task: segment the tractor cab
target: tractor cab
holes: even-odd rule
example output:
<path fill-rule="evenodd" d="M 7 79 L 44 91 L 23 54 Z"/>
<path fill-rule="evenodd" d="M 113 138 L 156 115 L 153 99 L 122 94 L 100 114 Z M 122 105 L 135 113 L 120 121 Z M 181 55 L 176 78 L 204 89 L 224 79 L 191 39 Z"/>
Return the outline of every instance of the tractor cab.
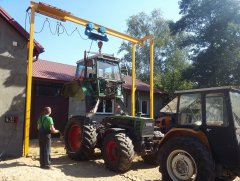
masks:
<path fill-rule="evenodd" d="M 76 71 L 75 80 L 78 80 L 85 84 L 94 97 L 106 97 L 111 98 L 113 97 L 122 98 L 122 89 L 121 87 L 122 81 L 119 64 L 118 59 L 112 56 L 113 55 L 101 54 L 97 54 L 90 57 L 85 57 L 84 59 L 77 62 L 77 67 Z"/>
<path fill-rule="evenodd" d="M 240 90 L 235 89 L 230 87 L 220 87 L 218 88 L 209 88 L 175 92 L 178 96 L 177 116 L 177 120 L 176 125 L 179 127 L 188 127 L 201 130 L 207 137 L 216 161 L 223 164 L 230 165 L 240 165 L 240 100 Z"/>
<path fill-rule="evenodd" d="M 98 53 L 93 53 L 94 55 L 88 57 L 85 52 L 84 59 L 78 61 L 75 76 L 74 81 L 67 83 L 64 87 L 64 95 L 72 97 L 80 97 L 84 99 L 83 95 L 92 97 L 96 99 L 100 98 L 115 99 L 113 98 L 122 99 L 122 83 L 123 83 L 121 75 L 119 63 L 118 59 L 111 55 Z"/>
<path fill-rule="evenodd" d="M 176 92 L 175 104 L 166 107 L 166 110 L 173 110 L 168 113 L 174 115 L 175 119 L 174 124 L 170 126 L 165 135 L 166 139 L 170 135 L 178 135 L 179 139 L 183 136 L 182 140 L 189 141 L 189 136 L 196 138 L 194 142 L 197 140 L 207 148 L 214 161 L 216 174 L 216 177 L 226 176 L 229 178 L 236 176 L 240 176 L 240 90 L 230 87 L 219 87 L 215 88 L 209 88 L 189 90 L 179 91 Z M 173 173 L 171 169 L 168 169 L 168 173 L 171 178 L 181 179 L 180 172 Z M 194 148 L 186 147 L 190 153 Z M 172 139 L 168 140 L 164 139 L 170 145 Z M 171 155 L 167 159 L 174 159 Z M 175 109 L 171 108 L 170 106 L 177 108 Z M 183 149 L 179 144 L 179 148 Z M 164 166 L 163 162 L 162 166 Z"/>

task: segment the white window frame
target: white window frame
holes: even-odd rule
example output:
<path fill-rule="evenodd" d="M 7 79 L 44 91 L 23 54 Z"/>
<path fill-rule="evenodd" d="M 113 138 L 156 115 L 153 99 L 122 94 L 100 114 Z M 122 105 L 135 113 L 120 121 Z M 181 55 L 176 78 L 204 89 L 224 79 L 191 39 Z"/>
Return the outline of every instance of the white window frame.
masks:
<path fill-rule="evenodd" d="M 140 100 L 140 111 L 142 114 L 143 115 L 149 115 L 149 100 Z M 147 102 L 147 113 L 143 113 L 142 110 L 142 104 L 143 102 Z"/>
<path fill-rule="evenodd" d="M 98 115 L 105 114 L 110 114 L 108 115 L 113 114 L 114 114 L 114 102 L 115 104 L 114 99 L 110 100 L 112 101 L 112 112 L 105 112 L 106 104 L 106 100 L 100 100 L 103 101 L 103 112 L 96 112 L 96 114 L 100 114 Z M 100 101 L 99 105 L 101 103 Z"/>

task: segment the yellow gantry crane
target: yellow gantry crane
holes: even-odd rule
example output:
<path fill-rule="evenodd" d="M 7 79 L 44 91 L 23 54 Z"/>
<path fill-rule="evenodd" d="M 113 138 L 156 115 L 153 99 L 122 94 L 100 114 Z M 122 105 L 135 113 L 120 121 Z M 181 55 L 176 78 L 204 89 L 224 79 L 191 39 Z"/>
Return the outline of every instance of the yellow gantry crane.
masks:
<path fill-rule="evenodd" d="M 34 38 L 34 25 L 35 13 L 39 13 L 45 15 L 49 17 L 63 21 L 69 21 L 86 27 L 89 21 L 75 16 L 70 13 L 44 3 L 31 2 L 30 5 L 31 12 L 30 31 L 29 45 L 28 60 L 28 74 L 27 85 L 26 104 L 25 123 L 24 146 L 24 156 L 28 156 L 29 140 L 30 121 L 31 103 L 32 77 L 32 64 L 33 60 Z M 135 57 L 136 45 L 143 46 L 145 41 L 150 40 L 150 118 L 153 118 L 154 112 L 154 104 L 153 100 L 154 96 L 153 74 L 154 54 L 154 35 L 149 35 L 145 37 L 140 39 L 136 38 L 130 36 L 114 30 L 106 27 L 104 27 L 106 30 L 106 34 L 108 34 L 130 42 L 132 43 L 132 86 L 131 101 L 132 105 L 131 108 L 132 116 L 135 116 L 135 94 L 136 86 L 135 82 L 136 78 L 136 70 L 135 63 L 136 65 Z M 94 23 L 94 29 L 96 30 L 101 26 Z"/>

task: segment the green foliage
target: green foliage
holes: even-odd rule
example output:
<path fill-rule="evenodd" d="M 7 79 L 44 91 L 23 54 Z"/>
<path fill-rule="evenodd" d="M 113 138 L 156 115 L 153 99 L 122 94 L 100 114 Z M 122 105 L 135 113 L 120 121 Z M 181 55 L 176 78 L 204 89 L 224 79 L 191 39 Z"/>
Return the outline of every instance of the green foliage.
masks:
<path fill-rule="evenodd" d="M 131 16 L 127 21 L 127 27 L 128 25 L 127 34 L 137 38 L 142 38 L 150 34 L 154 34 L 156 39 L 155 40 L 155 49 L 154 53 L 155 69 L 162 66 L 161 63 L 161 54 L 164 53 L 162 49 L 161 51 L 158 47 L 162 46 L 167 43 L 170 33 L 167 22 L 162 18 L 161 13 L 159 10 L 154 10 L 151 14 L 150 16 L 149 16 L 143 12 L 140 13 L 136 15 Z M 149 68 L 150 70 L 149 63 L 149 44 L 145 44 L 144 46 L 137 46 L 136 49 L 136 73 L 137 77 L 143 80 L 148 80 L 149 78 Z M 122 59 L 123 61 L 130 62 L 132 61 L 132 44 L 128 42 L 123 42 L 121 46 L 120 47 L 119 52 L 124 52 L 124 55 Z"/>
<path fill-rule="evenodd" d="M 169 92 L 171 99 L 174 91 L 180 89 L 191 88 L 193 84 L 189 81 L 183 80 L 182 73 L 189 65 L 187 61 L 186 50 L 179 48 L 183 40 L 185 40 L 185 35 L 182 33 L 176 33 L 175 35 L 171 35 L 169 26 L 173 25 L 174 23 L 163 19 L 160 10 L 153 10 L 149 16 L 143 12 L 132 16 L 127 20 L 127 24 L 128 28 L 126 33 L 134 37 L 141 38 L 153 33 L 155 37 L 154 42 L 154 79 L 155 86 L 168 93 Z M 143 46 L 137 46 L 136 51 L 136 72 L 137 78 L 147 82 L 149 81 L 149 74 L 150 70 L 149 63 L 149 42 Z M 118 52 L 124 52 L 124 55 L 122 59 L 123 62 L 131 62 L 132 54 L 131 43 L 127 42 L 123 42 Z M 131 70 L 131 65 L 128 69 Z"/>
<path fill-rule="evenodd" d="M 229 85 L 239 85 L 240 81 L 239 71 L 240 65 L 240 12 L 240 4 L 238 0 L 182 0 L 180 3 L 180 12 L 183 16 L 175 25 L 173 28 L 174 32 L 187 32 L 188 35 L 182 45 L 185 47 L 190 47 L 189 56 L 192 61 L 192 66 L 184 73 L 184 77 L 192 81 L 197 83 L 198 87 L 205 87 Z"/>
<path fill-rule="evenodd" d="M 182 74 L 182 73 L 189 65 L 186 60 L 184 54 L 183 56 L 183 52 L 178 49 L 176 49 L 169 55 L 168 60 L 166 63 L 166 68 L 161 72 L 157 72 L 156 75 L 155 80 L 155 84 L 162 90 L 163 90 L 168 93 L 169 97 L 170 100 L 174 98 L 174 94 L 175 90 L 180 90 L 189 89 L 193 87 L 193 83 L 187 80 L 184 80 Z"/>

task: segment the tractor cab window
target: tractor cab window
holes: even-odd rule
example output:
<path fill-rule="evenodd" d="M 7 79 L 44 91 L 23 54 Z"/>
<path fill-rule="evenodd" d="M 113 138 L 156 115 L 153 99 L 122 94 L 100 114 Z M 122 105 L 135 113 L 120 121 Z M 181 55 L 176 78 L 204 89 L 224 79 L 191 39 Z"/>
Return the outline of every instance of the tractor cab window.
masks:
<path fill-rule="evenodd" d="M 114 62 L 108 61 L 99 61 L 98 73 L 99 77 L 109 79 L 120 80 L 120 73 L 119 64 Z"/>
<path fill-rule="evenodd" d="M 240 94 L 237 92 L 230 92 L 230 96 L 232 109 L 233 119 L 234 117 L 234 123 L 236 127 L 240 127 Z"/>
<path fill-rule="evenodd" d="M 81 62 L 77 64 L 76 72 L 75 77 L 77 79 L 82 80 L 84 76 L 84 66 L 83 62 Z"/>
<path fill-rule="evenodd" d="M 87 75 L 86 73 L 87 78 L 91 79 L 96 78 L 96 71 L 95 60 L 93 59 L 89 59 L 91 60 L 87 60 Z"/>
<path fill-rule="evenodd" d="M 184 94 L 180 96 L 179 115 L 179 124 L 182 125 L 201 125 L 202 123 L 202 113 L 201 98 L 201 94 L 195 93 L 197 94 L 188 94 L 184 95 Z"/>
<path fill-rule="evenodd" d="M 223 93 L 214 93 L 212 94 L 206 94 L 206 124 L 209 126 L 225 126 L 228 124 L 227 115 L 226 105 Z"/>
<path fill-rule="evenodd" d="M 86 78 L 92 79 L 90 78 L 96 78 L 96 71 L 95 60 L 93 59 L 89 59 L 88 61 L 87 59 L 86 68 Z M 75 79 L 82 80 L 83 80 L 85 68 L 84 61 L 80 61 L 82 62 L 78 62 L 77 65 L 75 76 Z"/>

